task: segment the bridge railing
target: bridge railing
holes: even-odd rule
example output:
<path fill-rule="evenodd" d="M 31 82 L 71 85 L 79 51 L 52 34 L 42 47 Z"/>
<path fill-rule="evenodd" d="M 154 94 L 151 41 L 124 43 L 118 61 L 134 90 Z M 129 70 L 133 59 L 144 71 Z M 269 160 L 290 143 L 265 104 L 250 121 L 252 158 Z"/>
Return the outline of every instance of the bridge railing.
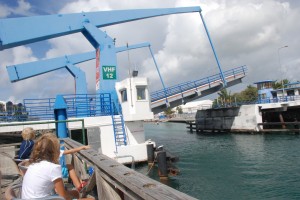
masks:
<path fill-rule="evenodd" d="M 256 99 L 245 101 L 234 101 L 223 103 L 214 104 L 213 107 L 213 108 L 217 108 L 230 107 L 246 105 L 257 104 L 277 103 L 291 102 L 295 101 L 299 101 L 300 99 L 300 95 L 293 95 L 289 96 L 282 96 L 274 98 Z"/>
<path fill-rule="evenodd" d="M 83 117 L 100 116 L 104 116 L 111 115 L 112 107 L 112 103 L 111 96 L 108 92 L 103 94 L 81 94 L 71 95 L 73 94 L 63 95 L 63 96 L 67 105 L 67 117 Z M 24 99 L 23 103 L 25 108 L 28 115 L 27 120 L 54 120 L 54 110 L 55 98 L 44 98 L 42 99 Z"/>
<path fill-rule="evenodd" d="M 156 91 L 152 93 L 151 94 L 151 100 L 152 102 L 165 98 L 166 96 L 169 97 L 173 95 L 178 94 L 191 89 L 195 89 L 200 86 L 207 85 L 210 87 L 214 82 L 222 80 L 221 78 L 221 74 L 216 74 L 211 76 L 204 78 L 198 80 L 185 82 L 174 86 L 169 87 L 164 90 L 164 89 Z M 236 76 L 241 74 L 245 75 L 247 70 L 246 66 L 240 66 L 223 72 L 225 79 L 231 76 L 236 77 Z"/>

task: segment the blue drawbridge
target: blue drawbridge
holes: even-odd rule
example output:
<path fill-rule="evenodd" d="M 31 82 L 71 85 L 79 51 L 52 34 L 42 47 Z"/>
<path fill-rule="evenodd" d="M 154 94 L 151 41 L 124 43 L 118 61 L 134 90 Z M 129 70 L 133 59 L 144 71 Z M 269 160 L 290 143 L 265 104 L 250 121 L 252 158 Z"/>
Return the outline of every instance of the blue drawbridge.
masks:
<path fill-rule="evenodd" d="M 172 108 L 213 93 L 224 87 L 219 74 L 218 74 L 207 77 L 198 80 L 181 83 L 177 85 L 156 91 L 151 93 L 151 107 L 153 112 L 156 113 L 163 111 L 166 109 L 165 101 L 167 96 L 171 109 Z M 67 113 L 68 117 L 83 117 L 106 116 L 113 116 L 112 120 L 116 127 L 116 134 L 118 135 L 122 129 L 124 132 L 124 122 L 122 118 L 122 112 L 117 112 L 116 105 L 111 102 L 113 102 L 110 93 L 104 93 L 100 94 L 88 94 L 66 95 L 63 96 L 68 106 Z M 55 98 L 45 98 L 43 99 L 24 99 L 23 104 L 26 109 L 26 113 L 23 118 L 26 120 L 49 120 L 54 119 L 54 108 Z M 240 83 L 245 76 L 247 71 L 246 66 L 242 66 L 224 72 L 227 83 L 227 87 Z M 124 141 L 119 143 L 124 143 Z"/>
<path fill-rule="evenodd" d="M 186 103 L 194 100 L 211 94 L 216 92 L 225 87 L 220 74 L 216 74 L 208 77 L 192 81 L 182 83 L 160 90 L 151 93 L 151 107 L 154 114 L 164 111 L 166 109 L 165 102 L 168 101 L 170 107 L 173 108 Z M 227 83 L 226 87 L 229 87 L 242 82 L 242 78 L 246 77 L 246 72 L 247 70 L 246 66 L 241 66 L 228 70 L 223 73 Z"/>
<path fill-rule="evenodd" d="M 201 19 L 219 70 L 219 74 L 193 81 L 186 82 L 169 88 L 165 86 L 159 70 L 157 69 L 163 88 L 162 90 L 155 92 L 151 94 L 151 106 L 154 114 L 164 110 L 166 105 L 172 107 L 179 105 L 215 92 L 224 87 L 228 87 L 235 84 L 239 83 L 244 76 L 246 68 L 244 66 L 224 72 L 222 70 L 207 27 L 201 12 L 201 7 L 192 7 L 151 9 L 105 11 L 81 13 L 61 14 L 16 18 L 0 19 L 0 50 L 11 48 L 57 37 L 77 33 L 81 33 L 88 40 L 95 50 L 94 57 L 84 53 L 85 59 L 92 59 L 96 58 L 96 95 L 83 94 L 69 95 L 63 95 L 67 105 L 67 117 L 82 117 L 111 115 L 114 126 L 115 138 L 116 146 L 127 145 L 126 136 L 122 114 L 117 96 L 117 92 L 115 89 L 116 82 L 120 81 L 118 76 L 119 68 L 117 64 L 115 40 L 99 28 L 143 19 L 173 14 L 192 13 L 198 13 Z M 37 66 L 31 67 L 30 70 L 24 69 L 24 74 L 17 70 L 17 66 L 12 66 L 10 69 L 13 75 L 15 73 L 14 81 L 44 73 L 46 71 L 52 71 L 58 69 L 55 67 L 65 68 L 77 79 L 81 82 L 85 79 L 85 74 L 78 68 L 74 64 L 82 62 L 75 58 L 69 57 L 61 58 L 51 60 L 46 65 L 49 69 L 44 68 L 42 69 Z M 47 99 L 28 99 L 23 101 L 26 108 L 26 116 L 20 119 L 29 120 L 53 119 L 53 112 L 54 98 Z M 79 88 L 75 88 L 79 91 L 86 91 L 86 86 Z M 53 61 L 59 61 L 58 65 Z"/>

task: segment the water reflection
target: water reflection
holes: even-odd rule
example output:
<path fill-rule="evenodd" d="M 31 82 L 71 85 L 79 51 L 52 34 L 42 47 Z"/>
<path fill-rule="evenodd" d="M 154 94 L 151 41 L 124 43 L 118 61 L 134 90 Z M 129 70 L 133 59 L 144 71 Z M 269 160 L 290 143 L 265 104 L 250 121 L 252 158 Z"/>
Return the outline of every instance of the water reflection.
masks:
<path fill-rule="evenodd" d="M 182 171 L 177 177 L 172 177 L 165 183 L 176 189 L 187 194 L 200 199 L 300 199 L 300 172 L 299 168 L 300 164 L 300 157 L 299 153 L 300 143 L 300 136 L 283 134 L 263 135 L 259 134 L 255 135 L 241 134 L 217 134 L 213 135 L 197 134 L 189 134 L 184 124 L 162 123 L 158 126 L 156 125 L 150 126 L 146 125 L 146 139 L 151 138 L 159 144 L 163 144 L 167 149 L 179 156 L 179 162 L 175 165 Z M 153 171 L 149 176 L 159 180 L 157 171 Z M 147 173 L 147 166 L 145 170 Z"/>
<path fill-rule="evenodd" d="M 260 161 L 264 159 L 264 136 L 262 135 L 257 135 L 233 134 L 231 135 L 238 151 L 240 154 L 244 159 L 245 160 L 255 160 L 256 162 Z"/>

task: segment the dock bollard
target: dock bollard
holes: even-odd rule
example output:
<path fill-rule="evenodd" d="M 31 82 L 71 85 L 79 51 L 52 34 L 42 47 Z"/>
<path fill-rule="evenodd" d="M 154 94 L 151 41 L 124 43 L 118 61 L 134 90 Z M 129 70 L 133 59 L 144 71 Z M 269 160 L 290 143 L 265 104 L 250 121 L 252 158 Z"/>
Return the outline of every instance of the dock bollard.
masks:
<path fill-rule="evenodd" d="M 147 144 L 147 158 L 148 164 L 152 164 L 154 161 L 154 145 L 152 144 Z"/>
<path fill-rule="evenodd" d="M 193 130 L 193 127 L 192 122 L 189 122 L 190 127 L 190 131 L 192 134 Z"/>
<path fill-rule="evenodd" d="M 168 177 L 167 161 L 166 158 L 166 151 L 158 151 L 157 154 L 158 170 L 158 174 L 161 180 L 162 179 L 167 179 Z"/>

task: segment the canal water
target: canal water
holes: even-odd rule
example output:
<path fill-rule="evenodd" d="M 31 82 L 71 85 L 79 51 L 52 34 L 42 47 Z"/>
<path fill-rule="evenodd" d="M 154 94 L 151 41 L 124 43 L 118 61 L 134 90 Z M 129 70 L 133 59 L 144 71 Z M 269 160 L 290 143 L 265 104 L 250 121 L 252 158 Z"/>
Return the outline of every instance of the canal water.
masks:
<path fill-rule="evenodd" d="M 199 199 L 211 200 L 218 199 L 300 199 L 300 136 L 292 134 L 213 134 L 203 134 L 189 133 L 186 128 L 186 124 L 174 123 L 162 123 L 158 124 L 150 123 L 146 123 L 145 126 L 146 139 L 152 139 L 172 153 L 180 157 L 176 165 L 180 170 L 180 174 L 170 178 L 166 184 L 180 191 Z M 138 166 L 137 171 L 148 175 L 152 178 L 159 180 L 156 167 L 149 170 L 149 166 Z"/>

